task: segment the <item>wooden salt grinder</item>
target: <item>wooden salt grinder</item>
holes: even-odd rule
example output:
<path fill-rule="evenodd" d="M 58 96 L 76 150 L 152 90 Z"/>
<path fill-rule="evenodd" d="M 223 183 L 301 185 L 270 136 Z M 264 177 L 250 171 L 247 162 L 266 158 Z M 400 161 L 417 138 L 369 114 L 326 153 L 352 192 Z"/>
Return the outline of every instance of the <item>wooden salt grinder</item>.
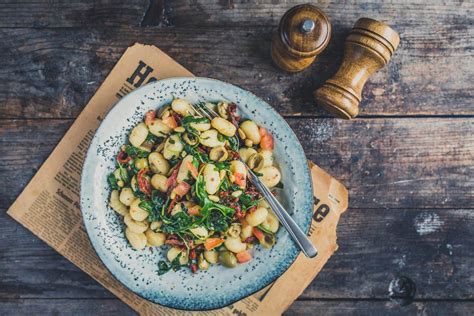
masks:
<path fill-rule="evenodd" d="M 309 4 L 304 4 L 293 7 L 284 14 L 279 24 L 278 30 L 274 33 L 272 38 L 271 53 L 272 58 L 275 64 L 282 69 L 289 72 L 297 72 L 307 68 L 326 47 L 331 37 L 331 26 L 327 17 L 321 10 L 314 6 Z"/>
<path fill-rule="evenodd" d="M 369 77 L 378 70 L 387 64 L 399 44 L 400 39 L 398 33 L 387 25 L 379 21 L 367 18 L 362 18 L 357 21 L 346 40 L 344 58 L 342 64 L 336 74 L 321 87 L 314 92 L 316 102 L 337 117 L 348 119 L 356 117 L 359 111 L 359 104 L 362 98 L 361 94 L 364 86 Z"/>

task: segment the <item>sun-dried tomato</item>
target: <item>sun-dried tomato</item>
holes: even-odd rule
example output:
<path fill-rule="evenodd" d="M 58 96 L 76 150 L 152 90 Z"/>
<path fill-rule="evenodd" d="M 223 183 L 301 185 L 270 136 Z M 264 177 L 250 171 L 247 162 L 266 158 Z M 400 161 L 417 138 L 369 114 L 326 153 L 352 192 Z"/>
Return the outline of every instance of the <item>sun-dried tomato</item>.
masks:
<path fill-rule="evenodd" d="M 189 257 L 191 260 L 195 260 L 196 258 L 196 253 L 195 249 L 191 249 L 189 253 Z"/>
<path fill-rule="evenodd" d="M 234 160 L 238 160 L 240 158 L 240 154 L 238 152 L 230 150 L 228 150 L 228 153 L 231 159 Z"/>
<path fill-rule="evenodd" d="M 151 196 L 151 184 L 146 175 L 149 171 L 149 169 L 148 168 L 144 168 L 139 171 L 137 175 L 137 180 L 140 191 L 141 191 L 148 196 Z"/>
<path fill-rule="evenodd" d="M 237 115 L 237 105 L 234 103 L 229 103 L 227 110 L 227 114 L 231 123 L 238 128 L 239 127 L 238 124 L 240 120 L 240 116 Z"/>
<path fill-rule="evenodd" d="M 197 265 L 193 263 L 193 264 L 190 265 L 190 270 L 191 268 L 192 273 L 196 273 L 198 269 L 198 266 Z"/>
<path fill-rule="evenodd" d="M 179 127 L 181 121 L 183 117 L 179 114 L 177 113 L 173 113 L 172 115 Z"/>
<path fill-rule="evenodd" d="M 246 212 L 246 213 L 250 213 L 254 212 L 257 208 L 256 206 L 251 206 L 253 207 L 248 208 Z"/>
<path fill-rule="evenodd" d="M 176 167 L 175 168 L 168 179 L 167 180 L 166 185 L 167 183 L 168 193 L 169 193 L 173 190 L 177 183 L 177 177 L 181 161 L 176 165 Z"/>
<path fill-rule="evenodd" d="M 121 164 L 125 164 L 129 162 L 132 158 L 124 151 L 120 151 L 117 156 L 117 161 Z"/>
<path fill-rule="evenodd" d="M 174 234 L 170 234 L 165 241 L 165 244 L 172 245 L 170 246 L 176 247 L 181 249 L 185 248 L 184 242 L 181 240 L 180 240 L 178 236 Z"/>
<path fill-rule="evenodd" d="M 246 243 L 251 243 L 253 244 L 257 242 L 257 238 L 255 236 L 251 236 L 247 238 L 243 241 Z"/>

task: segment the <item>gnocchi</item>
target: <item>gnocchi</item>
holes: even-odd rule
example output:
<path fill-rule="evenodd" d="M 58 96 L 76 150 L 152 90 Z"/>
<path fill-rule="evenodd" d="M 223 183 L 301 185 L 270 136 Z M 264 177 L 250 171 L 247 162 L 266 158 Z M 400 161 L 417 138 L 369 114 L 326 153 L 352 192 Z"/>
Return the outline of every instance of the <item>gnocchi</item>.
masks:
<path fill-rule="evenodd" d="M 157 152 L 153 152 L 148 156 L 148 160 L 150 164 L 152 171 L 159 174 L 165 175 L 169 172 L 170 168 L 170 165 L 168 161 L 161 153 Z"/>
<path fill-rule="evenodd" d="M 218 135 L 218 131 L 215 129 L 209 129 L 201 134 L 200 137 L 200 143 L 205 146 L 213 148 L 211 147 L 223 146 L 224 142 L 219 140 Z"/>
<path fill-rule="evenodd" d="M 139 123 L 138 125 L 133 128 L 129 136 L 129 140 L 132 145 L 136 147 L 140 147 L 141 145 L 146 139 L 148 135 L 148 129 L 145 123 Z"/>
<path fill-rule="evenodd" d="M 261 137 L 259 131 L 259 129 L 257 125 L 254 121 L 250 120 L 246 120 L 240 125 L 240 129 L 242 130 L 245 135 L 245 139 L 251 141 L 253 145 L 258 145 L 260 142 Z"/>

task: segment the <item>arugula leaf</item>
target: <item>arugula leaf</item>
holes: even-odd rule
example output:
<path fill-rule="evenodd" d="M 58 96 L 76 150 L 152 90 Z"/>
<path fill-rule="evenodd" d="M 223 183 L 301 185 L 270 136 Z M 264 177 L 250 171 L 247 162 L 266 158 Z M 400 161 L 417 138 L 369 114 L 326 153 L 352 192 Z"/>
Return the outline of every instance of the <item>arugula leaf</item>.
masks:
<path fill-rule="evenodd" d="M 151 134 L 153 133 L 148 133 L 147 138 L 146 136 L 145 142 L 151 143 L 153 144 L 157 142 L 161 137 L 159 137 L 155 135 Z"/>
<path fill-rule="evenodd" d="M 135 191 L 134 189 L 134 195 L 141 199 L 145 199 L 147 198 L 145 194 L 146 193 L 144 193 L 139 189 L 138 184 Z M 133 190 L 133 188 L 131 189 Z"/>
<path fill-rule="evenodd" d="M 240 196 L 239 201 L 245 210 L 257 205 L 259 201 L 257 200 L 251 195 L 245 193 Z"/>
<path fill-rule="evenodd" d="M 263 226 L 262 224 L 261 224 L 257 226 L 259 229 L 268 234 L 272 234 L 274 233 L 270 231 L 264 227 Z"/>
<path fill-rule="evenodd" d="M 142 209 L 143 209 L 150 213 L 152 211 L 153 207 L 153 205 L 151 201 L 149 200 L 144 200 L 140 202 L 138 206 Z"/>
<path fill-rule="evenodd" d="M 118 190 L 119 188 L 118 183 L 117 185 L 117 180 L 114 174 L 112 173 L 111 172 L 107 178 L 107 180 L 110 186 L 113 190 Z"/>
<path fill-rule="evenodd" d="M 193 123 L 198 123 L 196 124 L 205 123 L 209 123 L 209 119 L 205 118 L 196 118 L 190 115 L 185 117 L 181 120 L 181 126 L 189 133 L 193 134 L 197 136 L 199 135 L 199 133 L 195 128 L 190 125 Z"/>
<path fill-rule="evenodd" d="M 196 179 L 196 182 L 194 186 L 193 187 L 195 195 L 198 199 L 202 206 L 208 201 L 208 195 L 205 189 L 204 177 L 201 173 Z"/>
<path fill-rule="evenodd" d="M 236 136 L 232 137 L 226 137 L 226 139 L 228 142 L 231 149 L 232 150 L 236 152 L 238 152 L 239 148 L 239 145 L 238 140 Z"/>
<path fill-rule="evenodd" d="M 169 218 L 169 222 L 164 223 L 161 227 L 161 230 L 166 233 L 174 233 L 183 232 L 187 230 L 191 227 L 192 223 L 192 218 L 184 211 L 177 213 Z"/>
<path fill-rule="evenodd" d="M 145 158 L 148 156 L 149 152 L 145 151 L 133 146 L 134 145 L 126 145 L 125 149 L 125 153 L 130 156 L 133 157 L 141 158 Z"/>
<path fill-rule="evenodd" d="M 230 164 L 231 163 L 223 161 L 225 162 L 218 162 L 214 163 L 214 164 L 218 171 L 223 170 L 229 170 L 230 168 Z"/>
<path fill-rule="evenodd" d="M 147 220 L 149 222 L 158 221 L 162 219 L 162 210 L 165 203 L 164 199 L 159 191 L 153 190 L 152 193 L 151 200 L 143 200 L 139 203 L 139 207 L 145 210 L 149 213 Z"/>
<path fill-rule="evenodd" d="M 223 135 L 219 133 L 218 132 L 217 138 L 220 142 L 224 142 L 227 138 Z"/>
<path fill-rule="evenodd" d="M 208 230 L 212 230 L 218 232 L 226 231 L 229 227 L 229 222 L 232 220 L 228 218 L 222 213 L 218 211 L 213 211 L 207 216 L 205 225 Z"/>
<path fill-rule="evenodd" d="M 221 181 L 219 185 L 219 186 L 218 190 L 225 191 L 229 190 L 230 184 L 230 182 L 227 177 L 224 177 Z"/>
<path fill-rule="evenodd" d="M 118 167 L 120 171 L 119 170 L 120 174 L 120 177 L 124 183 L 130 182 L 128 181 L 130 180 L 129 178 L 127 170 L 120 164 L 118 164 Z"/>
<path fill-rule="evenodd" d="M 159 261 L 158 266 L 158 275 L 162 275 L 166 273 L 171 270 L 172 270 L 176 271 L 180 269 L 182 265 L 181 265 L 179 260 L 181 256 L 181 252 L 168 266 L 168 263 L 162 260 L 163 261 Z"/>
<path fill-rule="evenodd" d="M 184 148 L 185 152 L 191 155 L 195 158 L 202 163 L 206 163 L 210 161 L 208 155 L 199 151 L 194 147 L 189 145 L 190 144 L 185 144 Z"/>

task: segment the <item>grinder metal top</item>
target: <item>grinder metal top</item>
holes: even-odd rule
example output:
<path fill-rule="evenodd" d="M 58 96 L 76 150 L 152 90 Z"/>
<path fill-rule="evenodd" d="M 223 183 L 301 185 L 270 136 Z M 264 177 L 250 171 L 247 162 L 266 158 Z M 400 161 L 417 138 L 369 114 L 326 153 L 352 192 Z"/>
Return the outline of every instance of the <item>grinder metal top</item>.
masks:
<path fill-rule="evenodd" d="M 285 13 L 281 20 L 279 27 L 279 33 L 282 41 L 287 47 L 290 52 L 297 56 L 307 57 L 316 55 L 326 47 L 330 39 L 331 29 L 328 18 L 321 10 L 314 6 L 309 4 L 306 4 L 294 7 Z"/>

